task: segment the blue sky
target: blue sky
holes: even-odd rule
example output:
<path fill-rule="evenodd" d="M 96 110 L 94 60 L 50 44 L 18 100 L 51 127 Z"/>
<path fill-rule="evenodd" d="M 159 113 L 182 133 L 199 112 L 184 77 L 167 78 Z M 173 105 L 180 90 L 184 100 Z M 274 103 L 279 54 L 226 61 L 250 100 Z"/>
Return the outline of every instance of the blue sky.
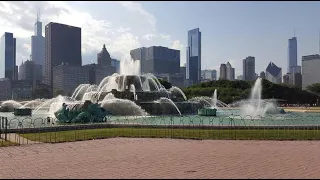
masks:
<path fill-rule="evenodd" d="M 301 56 L 319 52 L 320 8 L 320 2 L 197 2 L 114 2 L 68 2 L 0 2 L 0 33 L 6 31 L 13 32 L 17 39 L 18 65 L 21 60 L 28 58 L 30 54 L 30 37 L 33 33 L 33 26 L 37 8 L 41 9 L 41 18 L 44 26 L 51 21 L 64 23 L 82 27 L 82 44 L 83 64 L 96 62 L 96 53 L 100 51 L 104 43 L 112 56 L 121 59 L 130 59 L 129 53 L 131 49 L 143 46 L 160 45 L 181 50 L 181 65 L 185 62 L 185 49 L 187 42 L 187 30 L 199 27 L 202 34 L 202 69 L 218 69 L 220 64 L 230 62 L 236 69 L 236 75 L 242 74 L 242 59 L 248 56 L 256 56 L 256 72 L 258 73 L 265 69 L 270 61 L 281 67 L 283 74 L 286 73 L 288 39 L 292 37 L 295 28 L 298 44 L 298 64 L 301 64 Z M 13 13 L 17 18 L 12 18 Z"/>
<path fill-rule="evenodd" d="M 199 27 L 202 33 L 203 60 L 202 65 L 203 68 L 210 68 L 218 66 L 221 62 L 231 61 L 236 68 L 236 74 L 241 74 L 242 70 L 241 65 L 242 59 L 249 55 L 255 56 L 257 65 L 256 69 L 257 73 L 266 68 L 268 63 L 272 61 L 283 68 L 283 73 L 286 73 L 287 59 L 287 47 L 288 39 L 292 37 L 295 30 L 298 41 L 298 64 L 301 64 L 301 56 L 308 54 L 318 53 L 319 45 L 319 33 L 320 27 L 319 23 L 320 18 L 320 14 L 319 10 L 320 6 L 320 2 L 183 2 L 169 2 L 165 3 L 161 2 L 156 3 L 150 2 L 144 2 L 141 4 L 158 18 L 157 27 L 160 31 L 164 31 L 170 33 L 180 40 L 182 44 L 187 44 L 187 30 L 195 27 Z"/>

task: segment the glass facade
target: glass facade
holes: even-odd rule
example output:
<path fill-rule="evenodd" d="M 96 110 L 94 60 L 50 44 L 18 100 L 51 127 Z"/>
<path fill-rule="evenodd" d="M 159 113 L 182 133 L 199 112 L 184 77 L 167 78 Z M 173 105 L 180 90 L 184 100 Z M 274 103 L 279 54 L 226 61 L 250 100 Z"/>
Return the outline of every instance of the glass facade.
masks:
<path fill-rule="evenodd" d="M 13 34 L 11 33 L 5 32 L 5 34 L 1 37 L 0 58 L 0 78 L 8 78 L 12 80 L 14 80 L 17 78 L 16 75 L 15 71 L 16 69 L 16 54 L 15 56 L 16 50 L 16 41 L 14 37 L 13 39 Z"/>
<path fill-rule="evenodd" d="M 189 79 L 193 81 L 193 83 L 197 83 L 201 81 L 201 33 L 199 29 L 200 28 L 198 28 L 188 31 L 188 39 L 187 56 L 186 75 L 186 79 Z"/>
<path fill-rule="evenodd" d="M 248 81 L 254 81 L 256 79 L 255 70 L 255 57 L 250 56 L 248 57 L 247 58 L 243 60 L 243 80 Z"/>
<path fill-rule="evenodd" d="M 294 68 L 297 66 L 297 41 L 296 37 L 294 37 L 288 40 L 288 67 L 287 71 L 290 73 L 292 73 Z"/>

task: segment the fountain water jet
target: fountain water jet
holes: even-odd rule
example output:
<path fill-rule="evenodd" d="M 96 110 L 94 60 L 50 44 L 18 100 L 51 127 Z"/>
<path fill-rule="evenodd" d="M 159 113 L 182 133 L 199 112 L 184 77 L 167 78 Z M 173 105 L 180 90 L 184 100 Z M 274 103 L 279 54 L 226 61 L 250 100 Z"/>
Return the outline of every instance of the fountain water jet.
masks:
<path fill-rule="evenodd" d="M 19 108 L 23 105 L 22 104 L 16 101 L 12 100 L 9 100 L 2 102 L 0 107 L 0 111 L 3 112 L 13 112 L 14 108 Z"/>
<path fill-rule="evenodd" d="M 172 86 L 170 89 L 171 92 L 177 91 L 180 95 L 181 93 L 182 98 L 183 96 L 184 101 L 187 101 L 187 98 L 183 91 L 179 88 L 175 86 Z"/>
<path fill-rule="evenodd" d="M 115 98 L 113 94 L 111 93 L 110 93 L 106 95 L 104 99 L 101 103 L 101 107 L 105 109 L 113 115 L 134 115 L 141 116 L 148 115 L 141 107 L 137 105 L 132 101 L 125 99 L 121 99 Z"/>
<path fill-rule="evenodd" d="M 179 109 L 171 99 L 163 97 L 162 96 L 159 100 L 155 101 L 156 103 L 165 104 L 163 103 L 168 104 L 168 103 L 171 104 L 174 108 L 175 106 L 175 108 L 181 117 L 181 113 Z"/>
<path fill-rule="evenodd" d="M 217 108 L 217 89 L 215 89 L 214 92 L 212 100 L 212 104 L 213 108 Z"/>
<path fill-rule="evenodd" d="M 244 116 L 248 115 L 252 117 L 253 118 L 257 116 L 265 116 L 266 113 L 271 110 L 277 109 L 275 105 L 273 103 L 267 102 L 261 99 L 262 87 L 262 80 L 263 79 L 259 78 L 255 81 L 254 85 L 251 90 L 250 99 L 241 105 L 243 106 L 239 107 L 241 108 L 241 115 Z"/>

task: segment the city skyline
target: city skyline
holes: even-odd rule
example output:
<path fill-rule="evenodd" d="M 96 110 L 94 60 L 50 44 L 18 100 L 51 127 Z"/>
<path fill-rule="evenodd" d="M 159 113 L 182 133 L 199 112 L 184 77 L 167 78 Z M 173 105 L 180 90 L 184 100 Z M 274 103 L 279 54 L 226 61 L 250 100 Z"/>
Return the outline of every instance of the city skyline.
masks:
<path fill-rule="evenodd" d="M 31 52 L 30 36 L 34 34 L 34 23 L 36 19 L 37 9 L 41 9 L 42 13 L 41 19 L 43 27 L 51 21 L 81 27 L 83 31 L 82 52 L 83 64 L 95 63 L 96 55 L 101 49 L 101 45 L 105 44 L 112 58 L 123 59 L 130 57 L 130 50 L 141 47 L 153 46 L 163 46 L 180 50 L 181 60 L 181 66 L 186 62 L 186 55 L 185 50 L 187 46 L 186 32 L 191 29 L 200 28 L 202 34 L 202 69 L 219 69 L 221 62 L 230 62 L 236 71 L 236 76 L 242 75 L 242 59 L 248 56 L 254 56 L 256 60 L 256 72 L 262 72 L 271 60 L 285 70 L 287 66 L 287 54 L 288 40 L 294 36 L 294 28 L 298 46 L 298 65 L 301 65 L 301 56 L 319 53 L 319 32 L 320 26 L 310 22 L 317 22 L 317 14 L 316 10 L 320 3 L 315 2 L 184 2 L 62 2 L 0 2 L 2 7 L 0 20 L 1 34 L 5 32 L 12 32 L 17 39 L 17 65 L 23 60 L 29 59 Z M 192 7 L 194 16 L 188 15 Z M 187 23 L 183 22 L 184 17 L 189 17 Z M 28 9 L 28 11 L 19 11 L 19 9 Z M 16 18 L 12 18 L 12 14 L 16 14 Z M 179 15 L 173 12 L 180 11 Z"/>

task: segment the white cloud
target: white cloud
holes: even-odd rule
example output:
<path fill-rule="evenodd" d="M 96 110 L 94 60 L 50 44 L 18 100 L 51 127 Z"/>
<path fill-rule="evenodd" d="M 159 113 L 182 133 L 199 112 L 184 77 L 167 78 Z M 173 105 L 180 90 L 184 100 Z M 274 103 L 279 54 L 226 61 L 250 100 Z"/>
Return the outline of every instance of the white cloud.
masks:
<path fill-rule="evenodd" d="M 179 40 L 174 40 L 171 47 L 172 49 L 176 49 L 182 51 L 184 49 L 184 45 L 182 44 L 181 43 Z"/>
<path fill-rule="evenodd" d="M 180 64 L 183 65 L 184 65 L 184 64 L 186 61 L 186 55 L 185 51 L 186 53 L 185 46 L 179 41 L 181 40 L 174 40 L 172 43 L 172 44 L 171 48 L 174 49 L 180 50 Z"/>
<path fill-rule="evenodd" d="M 61 1 L 53 1 L 49 2 L 43 1 L 19 1 L 15 2 L 3 1 L 0 4 L 0 35 L 6 32 L 12 32 L 17 39 L 17 64 L 20 64 L 21 60 L 26 60 L 30 55 L 31 50 L 30 45 L 31 37 L 34 33 L 34 23 L 36 19 L 37 8 L 41 9 L 41 20 L 43 23 L 43 27 L 50 22 L 56 22 L 78 27 L 82 27 L 82 46 L 83 64 L 96 62 L 96 55 L 101 49 L 103 44 L 105 44 L 112 57 L 120 59 L 130 59 L 130 50 L 143 46 L 154 45 L 160 45 L 177 49 L 182 50 L 183 46 L 179 40 L 172 41 L 170 35 L 157 32 L 156 27 L 156 17 L 143 8 L 141 4 L 137 2 L 102 2 L 108 9 L 108 3 L 112 3 L 131 13 L 124 19 L 132 24 L 128 28 L 128 23 L 118 24 L 123 21 L 111 20 L 103 14 L 91 14 L 96 11 L 94 2 L 83 2 L 86 6 L 85 10 L 79 10 L 76 5 Z M 143 24 L 149 28 L 142 27 L 141 24 L 134 26 L 135 22 L 140 23 L 142 15 L 148 24 Z M 123 14 L 124 13 L 115 11 L 113 16 L 118 16 L 115 13 Z M 132 13 L 137 14 L 132 17 Z M 144 32 L 142 35 L 138 32 Z M 44 27 L 43 34 L 44 36 Z"/>
<path fill-rule="evenodd" d="M 129 10 L 135 12 L 137 12 L 146 17 L 147 20 L 153 27 L 155 31 L 156 18 L 142 7 L 142 5 L 136 2 L 128 1 L 120 1 L 116 3 L 119 3 L 125 7 Z"/>
<path fill-rule="evenodd" d="M 142 38 L 148 40 L 149 41 L 154 37 L 156 36 L 153 34 L 147 34 L 143 36 L 142 37 Z"/>
<path fill-rule="evenodd" d="M 124 60 L 129 60 L 131 59 L 129 51 L 136 48 L 141 46 L 140 41 L 139 43 L 139 38 L 130 33 L 125 33 L 127 34 L 122 34 L 121 36 L 117 38 L 111 47 L 109 47 L 110 51 L 118 53 L 123 52 L 128 52 L 123 54 L 122 53 L 121 59 Z"/>
<path fill-rule="evenodd" d="M 160 34 L 160 37 L 166 40 L 170 40 L 171 36 L 167 34 Z"/>

